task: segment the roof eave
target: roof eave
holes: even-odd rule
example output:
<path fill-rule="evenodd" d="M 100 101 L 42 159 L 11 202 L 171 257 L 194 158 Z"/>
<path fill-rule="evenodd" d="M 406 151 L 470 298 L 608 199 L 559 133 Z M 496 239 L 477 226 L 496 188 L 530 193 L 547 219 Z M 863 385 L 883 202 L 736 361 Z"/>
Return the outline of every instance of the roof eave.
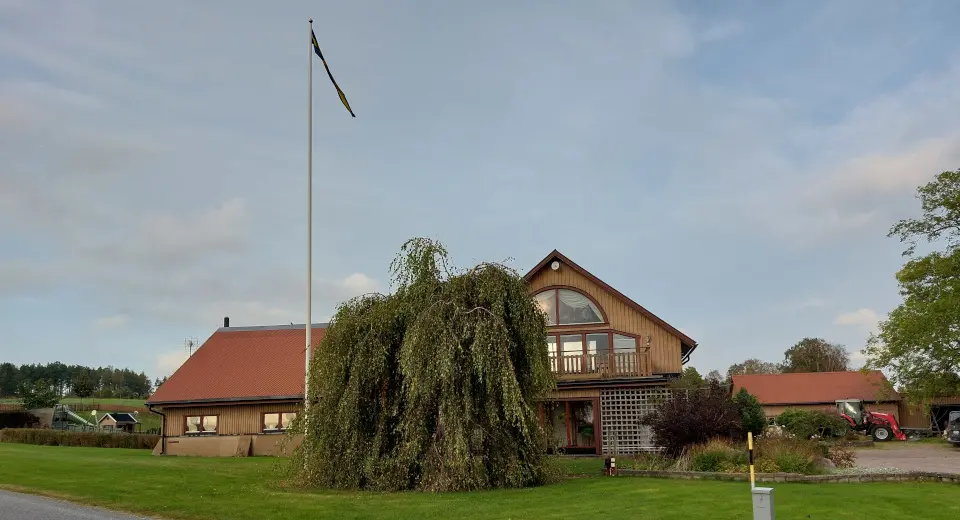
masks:
<path fill-rule="evenodd" d="M 205 405 L 214 404 L 234 404 L 247 402 L 264 401 L 290 401 L 292 400 L 303 401 L 303 394 L 297 394 L 295 395 L 265 396 L 250 396 L 226 398 L 215 398 L 199 399 L 177 400 L 153 401 L 146 401 L 147 406 L 176 405 L 184 405 L 201 404 Z"/>

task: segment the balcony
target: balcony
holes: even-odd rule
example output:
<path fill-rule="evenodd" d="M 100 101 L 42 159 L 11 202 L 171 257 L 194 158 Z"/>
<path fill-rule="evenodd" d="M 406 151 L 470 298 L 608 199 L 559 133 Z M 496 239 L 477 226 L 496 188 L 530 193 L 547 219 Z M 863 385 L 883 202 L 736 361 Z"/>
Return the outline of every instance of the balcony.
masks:
<path fill-rule="evenodd" d="M 569 354 L 561 355 L 553 354 L 549 356 L 551 371 L 561 379 L 572 380 L 642 377 L 651 375 L 649 353 L 646 351 L 641 353 L 633 352 L 624 352 L 585 354 Z"/>

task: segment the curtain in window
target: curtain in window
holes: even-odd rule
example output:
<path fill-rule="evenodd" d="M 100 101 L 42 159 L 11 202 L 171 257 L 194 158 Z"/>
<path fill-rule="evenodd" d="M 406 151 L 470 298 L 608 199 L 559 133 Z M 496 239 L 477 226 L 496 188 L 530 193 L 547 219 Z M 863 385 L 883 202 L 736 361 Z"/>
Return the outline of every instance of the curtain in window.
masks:
<path fill-rule="evenodd" d="M 560 308 L 560 320 L 561 324 L 572 323 L 598 323 L 602 322 L 602 315 L 590 299 L 580 293 L 570 290 L 562 289 L 557 291 L 561 305 Z M 564 312 L 564 306 L 569 308 L 568 312 Z"/>

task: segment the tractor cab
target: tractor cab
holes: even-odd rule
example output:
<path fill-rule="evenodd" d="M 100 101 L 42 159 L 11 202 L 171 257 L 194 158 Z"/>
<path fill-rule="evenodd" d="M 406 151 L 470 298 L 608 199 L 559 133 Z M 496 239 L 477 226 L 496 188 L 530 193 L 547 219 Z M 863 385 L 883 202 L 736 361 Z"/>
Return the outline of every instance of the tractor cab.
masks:
<path fill-rule="evenodd" d="M 862 428 L 866 423 L 866 412 L 862 400 L 856 399 L 851 399 L 847 400 L 837 400 L 836 405 L 840 416 L 845 418 L 850 422 L 853 429 Z"/>

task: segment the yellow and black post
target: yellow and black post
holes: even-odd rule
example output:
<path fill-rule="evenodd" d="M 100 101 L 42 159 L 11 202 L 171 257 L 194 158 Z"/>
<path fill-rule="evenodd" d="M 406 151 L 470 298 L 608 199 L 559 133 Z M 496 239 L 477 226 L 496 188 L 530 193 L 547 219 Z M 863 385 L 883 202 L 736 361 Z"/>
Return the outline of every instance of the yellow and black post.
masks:
<path fill-rule="evenodd" d="M 748 432 L 748 448 L 750 475 L 750 479 L 754 520 L 775 520 L 774 512 L 773 489 L 768 487 L 756 488 L 755 483 L 754 450 L 753 436 L 752 432 Z"/>

